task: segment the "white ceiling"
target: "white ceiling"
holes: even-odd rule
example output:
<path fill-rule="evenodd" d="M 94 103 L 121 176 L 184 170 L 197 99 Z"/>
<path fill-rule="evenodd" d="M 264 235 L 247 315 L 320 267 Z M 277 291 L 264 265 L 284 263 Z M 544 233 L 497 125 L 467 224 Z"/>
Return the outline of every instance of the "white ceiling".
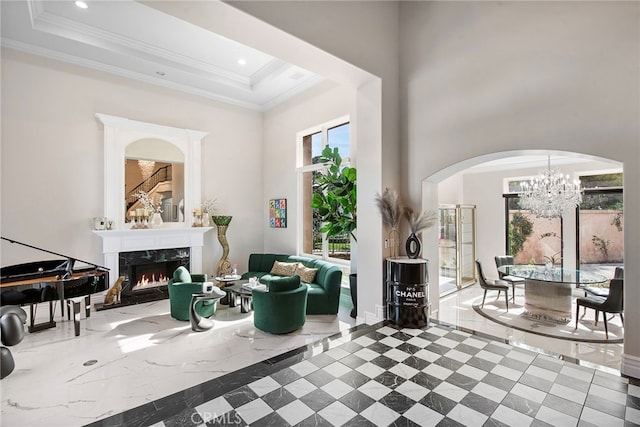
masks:
<path fill-rule="evenodd" d="M 322 81 L 321 77 L 306 70 L 131 0 L 107 1 L 87 1 L 88 9 L 81 9 L 71 1 L 18 0 L 1 2 L 1 24 L 2 46 L 111 73 L 133 79 L 257 110 L 264 111 Z M 239 64 L 239 60 L 245 60 L 245 65 Z"/>

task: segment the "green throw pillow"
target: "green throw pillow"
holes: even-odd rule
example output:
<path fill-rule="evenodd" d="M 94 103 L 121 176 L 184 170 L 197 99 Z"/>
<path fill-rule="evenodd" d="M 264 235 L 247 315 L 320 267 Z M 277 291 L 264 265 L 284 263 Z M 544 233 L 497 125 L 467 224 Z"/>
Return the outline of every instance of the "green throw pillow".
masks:
<path fill-rule="evenodd" d="M 268 287 L 270 292 L 280 292 L 297 289 L 300 285 L 300 277 L 296 275 L 295 276 L 281 277 L 274 278 L 269 281 Z"/>
<path fill-rule="evenodd" d="M 180 266 L 174 271 L 173 278 L 174 283 L 192 283 L 192 281 L 191 276 L 189 272 L 184 266 Z"/>

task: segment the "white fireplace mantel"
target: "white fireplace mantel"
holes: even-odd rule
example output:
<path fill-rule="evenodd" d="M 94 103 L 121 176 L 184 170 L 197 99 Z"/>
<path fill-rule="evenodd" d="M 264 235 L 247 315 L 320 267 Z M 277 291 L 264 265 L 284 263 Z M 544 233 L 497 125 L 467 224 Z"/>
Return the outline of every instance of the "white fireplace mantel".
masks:
<path fill-rule="evenodd" d="M 186 247 L 190 248 L 190 272 L 201 273 L 203 264 L 202 251 L 204 244 L 204 234 L 214 227 L 163 227 L 154 229 L 124 229 L 100 231 L 96 230 L 92 231 L 103 239 L 104 266 L 110 270 L 110 285 L 114 283 L 119 275 L 119 253 L 124 252 L 131 252 L 135 251 L 180 248 Z"/>

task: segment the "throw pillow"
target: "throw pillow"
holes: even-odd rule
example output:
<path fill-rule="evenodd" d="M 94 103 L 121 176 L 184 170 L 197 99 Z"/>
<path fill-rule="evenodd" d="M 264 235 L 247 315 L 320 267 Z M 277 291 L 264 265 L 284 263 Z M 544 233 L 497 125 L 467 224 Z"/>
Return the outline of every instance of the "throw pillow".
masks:
<path fill-rule="evenodd" d="M 293 276 L 273 278 L 269 283 L 268 288 L 270 292 L 280 292 L 292 290 L 297 289 L 300 285 L 300 277 L 296 275 Z"/>
<path fill-rule="evenodd" d="M 302 263 L 298 263 L 294 274 L 300 276 L 302 282 L 312 283 L 316 276 L 318 269 L 316 268 L 311 268 L 304 266 Z"/>
<path fill-rule="evenodd" d="M 270 273 L 271 274 L 279 276 L 290 276 L 294 275 L 298 263 L 287 263 L 283 262 L 275 261 L 271 270 Z"/>
<path fill-rule="evenodd" d="M 191 276 L 189 272 L 184 266 L 179 266 L 174 272 L 173 277 L 174 283 L 191 283 L 192 281 Z"/>

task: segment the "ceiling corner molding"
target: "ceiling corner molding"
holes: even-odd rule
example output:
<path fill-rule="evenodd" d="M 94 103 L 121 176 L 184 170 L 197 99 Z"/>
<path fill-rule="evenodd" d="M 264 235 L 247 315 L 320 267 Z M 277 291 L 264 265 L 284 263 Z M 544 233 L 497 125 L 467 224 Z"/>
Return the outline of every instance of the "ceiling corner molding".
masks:
<path fill-rule="evenodd" d="M 326 80 L 323 76 L 315 75 L 314 76 L 306 80 L 302 83 L 292 88 L 287 91 L 282 93 L 266 102 L 261 106 L 261 110 L 264 112 L 291 98 L 299 93 L 311 88 L 316 85 Z"/>
<path fill-rule="evenodd" d="M 0 45 L 30 54 L 75 65 L 253 110 L 264 111 L 325 79 L 309 71 L 179 18 L 138 1 L 95 2 L 94 13 L 79 12 L 72 1 L 20 0 L 1 1 L 3 22 L 10 23 L 1 27 Z M 237 65 L 238 58 L 249 59 L 247 67 Z"/>

